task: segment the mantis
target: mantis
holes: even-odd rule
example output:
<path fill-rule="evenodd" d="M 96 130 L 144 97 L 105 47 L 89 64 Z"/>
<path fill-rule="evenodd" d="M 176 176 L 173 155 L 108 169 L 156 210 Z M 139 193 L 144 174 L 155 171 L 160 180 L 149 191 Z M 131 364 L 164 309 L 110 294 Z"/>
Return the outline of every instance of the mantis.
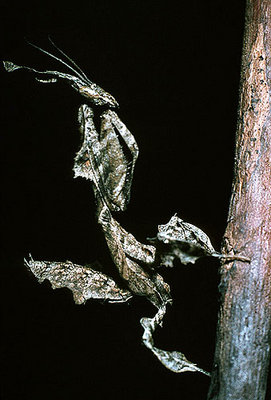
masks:
<path fill-rule="evenodd" d="M 143 343 L 160 361 L 165 366 L 173 372 L 183 372 L 187 371 L 200 372 L 209 376 L 210 374 L 191 362 L 180 352 L 163 350 L 154 346 L 153 333 L 158 325 L 162 325 L 163 318 L 172 300 L 169 286 L 158 272 L 163 267 L 172 267 L 175 259 L 179 259 L 183 264 L 194 263 L 199 257 L 210 256 L 221 258 L 229 257 L 215 251 L 208 237 L 203 231 L 191 224 L 185 222 L 175 214 L 167 224 L 159 225 L 157 236 L 145 244 L 141 243 L 121 226 L 114 217 L 114 213 L 124 211 L 129 201 L 134 170 L 139 151 L 135 138 L 119 117 L 115 110 L 120 107 L 117 100 L 109 93 L 88 78 L 75 62 L 54 44 L 50 38 L 51 43 L 66 61 L 31 43 L 33 47 L 53 58 L 66 67 L 71 73 L 50 70 L 40 71 L 28 66 L 20 66 L 8 61 L 3 61 L 6 71 L 11 72 L 21 69 L 31 72 L 40 83 L 54 83 L 62 79 L 86 99 L 88 104 L 80 105 L 78 115 L 79 128 L 82 138 L 81 146 L 75 157 L 73 170 L 75 177 L 83 177 L 91 182 L 96 201 L 97 221 L 102 230 L 113 261 L 124 283 L 122 288 L 111 278 L 89 266 L 82 266 L 69 262 L 36 261 L 31 257 L 24 263 L 41 282 L 48 278 L 53 288 L 66 287 L 72 290 L 75 303 L 81 304 L 90 299 L 106 300 L 112 303 L 126 302 L 135 295 L 144 296 L 157 308 L 157 312 L 153 318 L 142 318 L 140 322 L 144 330 L 142 338 Z M 101 115 L 101 127 L 98 133 L 94 121 L 94 112 L 101 106 L 107 109 Z M 244 261 L 249 261 L 244 257 L 240 257 Z"/>

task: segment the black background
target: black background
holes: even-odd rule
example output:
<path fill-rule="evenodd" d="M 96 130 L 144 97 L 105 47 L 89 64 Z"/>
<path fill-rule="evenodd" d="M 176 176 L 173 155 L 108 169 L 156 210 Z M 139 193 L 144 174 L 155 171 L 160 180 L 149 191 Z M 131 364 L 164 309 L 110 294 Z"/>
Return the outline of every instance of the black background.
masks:
<path fill-rule="evenodd" d="M 127 211 L 115 217 L 141 241 L 156 234 L 157 224 L 166 223 L 175 212 L 183 219 L 200 227 L 210 236 L 217 250 L 225 228 L 232 176 L 240 64 L 244 18 L 244 1 L 226 1 L 218 0 L 181 2 L 133 1 L 95 1 L 63 4 L 50 2 L 18 5 L 10 1 L 2 2 L 1 19 L 2 59 L 37 68 L 63 70 L 62 66 L 26 44 L 24 37 L 49 50 L 53 50 L 47 38 L 49 33 L 57 44 L 77 62 L 90 78 L 115 96 L 121 106 L 118 113 L 137 140 L 140 150 L 133 183 L 131 201 Z M 187 373 L 178 375 L 166 370 L 141 343 L 142 328 L 139 322 L 141 316 L 153 316 L 156 310 L 143 298 L 135 298 L 127 305 L 110 305 L 89 301 L 83 306 L 74 305 L 71 292 L 65 289 L 53 291 L 48 282 L 39 285 L 22 264 L 30 251 L 36 260 L 70 260 L 82 264 L 99 260 L 105 272 L 113 276 L 115 272 L 102 235 L 95 221 L 95 205 L 90 183 L 81 179 L 74 180 L 72 170 L 74 156 L 80 144 L 77 123 L 77 109 L 84 100 L 66 84 L 44 85 L 36 82 L 31 74 L 21 71 L 8 74 L 2 69 L 2 181 L 4 239 L 1 262 L 3 307 L 2 376 L 2 400 L 71 399 L 126 399 L 145 400 L 170 398 L 176 396 L 181 399 L 205 399 L 210 379 L 200 374 Z M 218 262 L 206 259 L 186 268 L 177 264 L 175 269 L 162 273 L 171 286 L 174 302 L 165 320 L 164 328 L 158 330 L 154 340 L 159 348 L 179 350 L 203 368 L 211 371 L 218 304 Z"/>

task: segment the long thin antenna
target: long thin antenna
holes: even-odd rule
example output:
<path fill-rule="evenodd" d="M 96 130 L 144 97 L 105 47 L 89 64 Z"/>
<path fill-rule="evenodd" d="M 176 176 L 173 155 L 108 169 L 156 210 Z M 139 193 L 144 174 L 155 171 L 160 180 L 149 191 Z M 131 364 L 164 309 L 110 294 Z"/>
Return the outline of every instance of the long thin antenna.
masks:
<path fill-rule="evenodd" d="M 67 67 L 71 70 L 80 78 L 84 80 L 87 79 L 89 81 L 83 74 L 83 76 L 77 71 L 72 67 L 61 59 L 57 57 L 49 52 L 26 40 L 28 44 L 42 52 L 46 54 L 55 59 Z"/>
<path fill-rule="evenodd" d="M 62 50 L 55 44 L 49 35 L 48 34 L 48 39 L 55 48 L 75 66 L 82 75 L 87 80 L 89 80 L 85 73 L 84 72 L 75 62 L 72 58 L 71 58 Z"/>

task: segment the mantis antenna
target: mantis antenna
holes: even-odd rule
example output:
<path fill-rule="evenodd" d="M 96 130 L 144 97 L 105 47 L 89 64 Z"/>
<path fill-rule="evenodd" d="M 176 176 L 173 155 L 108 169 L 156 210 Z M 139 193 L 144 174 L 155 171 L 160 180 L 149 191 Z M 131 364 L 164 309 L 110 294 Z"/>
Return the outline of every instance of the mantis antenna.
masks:
<path fill-rule="evenodd" d="M 48 34 L 48 38 L 52 45 L 63 55 L 71 62 L 71 64 L 75 66 L 85 79 L 89 80 L 88 79 L 88 78 L 84 72 L 75 62 L 72 58 L 71 58 L 62 50 L 55 44 L 49 35 Z"/>
<path fill-rule="evenodd" d="M 71 66 L 61 59 L 49 52 L 32 43 L 27 40 L 27 43 L 33 47 L 46 54 L 55 59 L 64 65 L 72 71 L 80 78 L 84 80 L 87 80 L 87 82 L 91 83 L 91 81 L 89 79 L 77 64 L 61 50 L 56 46 L 50 38 L 49 39 L 50 41 L 56 49 L 66 57 L 80 72 L 80 73 Z"/>

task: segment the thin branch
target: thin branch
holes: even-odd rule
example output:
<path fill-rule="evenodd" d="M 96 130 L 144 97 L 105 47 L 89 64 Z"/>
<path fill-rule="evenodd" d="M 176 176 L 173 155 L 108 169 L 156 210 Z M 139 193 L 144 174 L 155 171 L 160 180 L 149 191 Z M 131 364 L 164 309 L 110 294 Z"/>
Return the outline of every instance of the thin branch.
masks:
<path fill-rule="evenodd" d="M 224 237 L 223 252 L 233 255 L 241 254 L 251 259 L 251 264 L 238 261 L 221 265 L 221 304 L 217 332 L 217 338 L 213 370 L 208 398 L 210 400 L 235 399 L 264 400 L 265 398 L 270 351 L 271 313 L 271 148 L 271 5 L 270 0 L 247 0 L 247 7 L 241 77 L 239 113 L 236 139 L 235 170 L 228 219 L 228 223 Z"/>

